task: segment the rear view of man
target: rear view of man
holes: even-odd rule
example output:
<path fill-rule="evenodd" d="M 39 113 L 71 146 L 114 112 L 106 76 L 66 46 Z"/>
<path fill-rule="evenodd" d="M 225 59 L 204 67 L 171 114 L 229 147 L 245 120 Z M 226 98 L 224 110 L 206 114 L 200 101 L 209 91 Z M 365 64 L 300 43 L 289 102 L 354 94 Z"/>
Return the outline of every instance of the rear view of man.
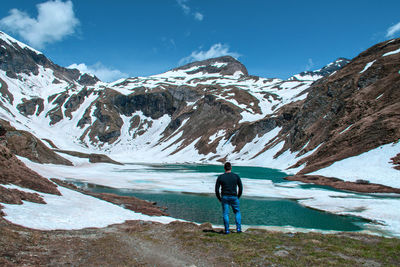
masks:
<path fill-rule="evenodd" d="M 230 234 L 229 225 L 229 206 L 231 207 L 235 215 L 236 227 L 237 233 L 241 233 L 241 216 L 239 204 L 239 199 L 242 194 L 243 186 L 240 177 L 236 174 L 231 172 L 232 168 L 231 163 L 226 162 L 224 166 L 225 172 L 224 174 L 218 176 L 215 187 L 215 192 L 217 197 L 222 205 L 224 226 L 225 228 L 225 234 Z M 220 193 L 220 186 L 222 191 L 220 195 Z M 239 191 L 236 189 L 239 188 Z"/>

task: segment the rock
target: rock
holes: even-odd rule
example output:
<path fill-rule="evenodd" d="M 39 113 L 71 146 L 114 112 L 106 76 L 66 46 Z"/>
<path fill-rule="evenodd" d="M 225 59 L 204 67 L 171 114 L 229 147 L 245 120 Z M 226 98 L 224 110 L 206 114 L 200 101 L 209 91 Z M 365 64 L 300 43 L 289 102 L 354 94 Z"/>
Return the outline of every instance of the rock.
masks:
<path fill-rule="evenodd" d="M 93 153 L 89 155 L 89 162 L 94 163 L 109 163 L 119 165 L 125 165 L 121 163 L 113 160 L 111 159 L 107 156 L 103 154 L 95 154 Z"/>
<path fill-rule="evenodd" d="M 87 90 L 87 88 L 85 86 L 81 91 L 76 94 L 72 94 L 65 103 L 64 105 L 65 111 L 65 115 L 70 118 L 72 119 L 72 112 L 76 111 L 79 107 L 84 101 L 85 99 L 93 93 L 93 90 Z"/>
<path fill-rule="evenodd" d="M 48 163 L 65 165 L 72 166 L 71 162 L 55 153 L 45 145 L 42 141 L 38 139 L 27 131 L 23 131 L 17 130 L 4 120 L 0 119 L 0 124 L 7 132 L 4 138 L 6 146 L 11 150 L 11 152 L 17 155 L 28 158 L 32 161 L 40 163 Z"/>
<path fill-rule="evenodd" d="M 0 184 L 13 184 L 22 187 L 45 193 L 60 195 L 55 184 L 26 167 L 24 163 L 23 163 L 18 159 L 15 156 L 9 149 L 1 145 L 0 146 Z M 33 200 L 32 196 L 27 196 L 30 194 L 24 194 L 15 196 L 15 192 L 11 193 L 7 191 L 7 194 L 11 194 L 15 197 L 18 197 L 21 201 L 24 197 Z"/>
<path fill-rule="evenodd" d="M 204 223 L 202 223 L 199 227 L 201 230 L 206 231 L 212 231 L 213 229 L 212 224 L 208 222 Z"/>
<path fill-rule="evenodd" d="M 1 96 L 8 100 L 11 103 L 9 104 L 13 104 L 14 98 L 10 91 L 9 92 L 7 83 L 0 78 L 0 92 Z"/>
<path fill-rule="evenodd" d="M 395 156 L 396 157 L 391 158 L 391 162 L 394 166 L 395 169 L 400 170 L 400 153 Z"/>
<path fill-rule="evenodd" d="M 40 195 L 36 193 L 31 193 L 22 191 L 15 189 L 7 189 L 0 185 L 0 202 L 7 204 L 23 204 L 22 200 L 23 201 L 27 201 L 42 204 L 46 204 L 46 203 Z"/>
<path fill-rule="evenodd" d="M 20 113 L 26 116 L 30 116 L 35 114 L 37 116 L 39 116 L 43 110 L 44 108 L 44 100 L 40 98 L 33 98 L 28 100 L 24 98 L 22 99 L 23 103 L 17 105 L 17 109 L 21 112 Z M 35 113 L 36 110 L 36 114 Z"/>
<path fill-rule="evenodd" d="M 0 41 L 0 47 L 4 48 L 0 54 L 0 69 L 6 72 L 6 76 L 16 79 L 18 74 L 37 75 L 39 74 L 39 66 L 51 69 L 56 77 L 61 80 L 72 82 L 74 81 L 83 85 L 93 85 L 99 81 L 96 76 L 82 75 L 81 72 L 76 69 L 67 69 L 55 64 L 45 57 L 45 55 L 37 52 L 27 47 L 21 48 L 19 44 L 9 39 L 9 43 L 3 39 L 8 39 L 7 35 L 3 33 L 0 33 L 1 36 Z"/>
<path fill-rule="evenodd" d="M 285 250 L 281 250 L 274 252 L 274 255 L 280 257 L 285 257 L 289 256 L 289 252 Z"/>

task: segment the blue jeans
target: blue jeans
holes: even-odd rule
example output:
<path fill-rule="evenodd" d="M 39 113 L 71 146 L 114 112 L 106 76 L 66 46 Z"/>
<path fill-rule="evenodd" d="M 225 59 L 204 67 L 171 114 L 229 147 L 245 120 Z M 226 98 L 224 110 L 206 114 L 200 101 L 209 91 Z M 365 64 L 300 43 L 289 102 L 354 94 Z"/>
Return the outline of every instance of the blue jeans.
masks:
<path fill-rule="evenodd" d="M 229 233 L 229 206 L 231 206 L 233 211 L 235 215 L 236 228 L 237 232 L 241 232 L 241 216 L 239 204 L 239 200 L 237 196 L 230 196 L 226 195 L 222 197 L 221 201 L 223 213 L 223 218 L 225 230 L 225 233 Z"/>

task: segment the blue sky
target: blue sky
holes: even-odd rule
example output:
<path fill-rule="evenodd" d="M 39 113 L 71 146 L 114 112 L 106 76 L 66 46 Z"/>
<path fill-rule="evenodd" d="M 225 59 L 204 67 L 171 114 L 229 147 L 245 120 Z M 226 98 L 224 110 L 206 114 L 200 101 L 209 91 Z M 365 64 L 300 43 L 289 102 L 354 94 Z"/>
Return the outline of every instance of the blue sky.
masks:
<path fill-rule="evenodd" d="M 93 72 L 104 80 L 112 80 L 125 76 L 145 76 L 161 73 L 190 61 L 229 54 L 239 59 L 247 68 L 250 74 L 271 78 L 285 78 L 305 70 L 317 69 L 340 57 L 353 58 L 369 47 L 379 42 L 400 36 L 400 0 L 370 1 L 366 0 L 308 1 L 203 0 L 148 0 L 144 1 L 114 0 L 44 0 L 40 1 L 26 0 L 1 0 L 0 29 L 5 32 L 41 51 L 53 61 L 62 66 L 78 66 Z"/>

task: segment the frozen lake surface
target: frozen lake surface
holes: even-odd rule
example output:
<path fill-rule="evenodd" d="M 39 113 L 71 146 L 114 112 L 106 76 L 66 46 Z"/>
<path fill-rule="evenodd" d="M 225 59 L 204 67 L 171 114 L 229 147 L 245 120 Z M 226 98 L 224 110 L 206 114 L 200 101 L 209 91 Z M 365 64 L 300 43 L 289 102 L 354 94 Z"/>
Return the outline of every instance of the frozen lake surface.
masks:
<path fill-rule="evenodd" d="M 282 178 L 288 175 L 278 170 L 260 167 L 233 166 L 233 171 L 241 176 L 244 187 L 242 199 L 243 224 L 251 226 L 305 229 L 352 231 L 364 230 L 368 232 L 389 235 L 400 236 L 400 200 L 399 195 L 358 194 L 351 192 L 336 190 L 328 187 L 305 184 L 299 182 L 287 181 Z M 223 165 L 179 164 L 156 164 L 126 163 L 120 166 L 102 163 L 91 164 L 85 159 L 71 158 L 76 166 L 64 166 L 48 164 L 37 164 L 25 159 L 21 158 L 28 166 L 44 176 L 50 178 L 58 178 L 78 182 L 80 186 L 99 192 L 110 192 L 126 195 L 130 195 L 156 202 L 161 206 L 166 206 L 171 217 L 202 223 L 207 221 L 218 225 L 222 225 L 220 205 L 214 195 L 214 187 L 217 176 L 223 172 Z"/>

